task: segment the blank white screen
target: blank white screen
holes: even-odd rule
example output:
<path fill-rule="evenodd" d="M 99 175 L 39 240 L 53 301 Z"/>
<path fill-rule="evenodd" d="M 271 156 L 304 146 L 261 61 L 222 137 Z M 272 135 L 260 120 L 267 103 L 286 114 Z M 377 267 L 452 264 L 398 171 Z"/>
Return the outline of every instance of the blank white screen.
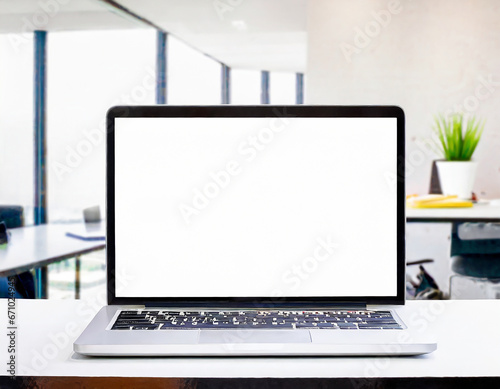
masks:
<path fill-rule="evenodd" d="M 395 296 L 397 285 L 396 219 L 397 203 L 392 177 L 396 175 L 396 141 L 397 123 L 395 118 L 289 118 L 285 120 L 268 118 L 118 118 L 115 124 L 115 201 L 116 273 L 127 275 L 129 282 L 117 286 L 116 297 L 259 297 L 282 296 L 298 297 Z"/>

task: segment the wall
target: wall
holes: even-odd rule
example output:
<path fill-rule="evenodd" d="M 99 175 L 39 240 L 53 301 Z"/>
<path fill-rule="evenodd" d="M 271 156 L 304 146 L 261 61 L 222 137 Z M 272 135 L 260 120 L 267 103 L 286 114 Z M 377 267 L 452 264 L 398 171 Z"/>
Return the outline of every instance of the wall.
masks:
<path fill-rule="evenodd" d="M 306 77 L 306 104 L 399 104 L 406 112 L 408 169 L 407 176 L 407 193 L 427 193 L 429 185 L 431 161 L 437 157 L 425 144 L 432 132 L 433 114 L 461 110 L 481 116 L 487 120 L 485 132 L 474 157 L 480 163 L 474 190 L 482 198 L 500 198 L 500 2 L 493 0 L 405 0 L 398 1 L 363 0 L 308 0 L 308 59 Z"/>

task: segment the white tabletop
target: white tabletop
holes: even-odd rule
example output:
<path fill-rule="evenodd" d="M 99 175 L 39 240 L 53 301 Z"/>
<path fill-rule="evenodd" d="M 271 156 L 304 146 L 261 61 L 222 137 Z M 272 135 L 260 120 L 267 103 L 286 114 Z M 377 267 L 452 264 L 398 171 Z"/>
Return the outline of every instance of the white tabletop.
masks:
<path fill-rule="evenodd" d="M 9 230 L 11 234 L 8 244 L 0 249 L 0 275 L 5 276 L 21 272 L 36 267 L 44 266 L 56 261 L 69 258 L 105 247 L 105 241 L 87 241 L 66 236 L 66 232 L 80 231 L 84 223 L 75 223 L 73 224 L 46 224 L 37 226 L 23 227 Z"/>
<path fill-rule="evenodd" d="M 411 310 L 411 323 L 406 323 L 435 336 L 438 342 L 438 349 L 433 353 L 419 357 L 367 358 L 312 357 L 304 358 L 97 358 L 79 356 L 72 351 L 72 344 L 100 307 L 106 297 L 102 296 L 102 301 L 68 300 L 17 300 L 17 375 L 90 377 L 95 376 L 120 377 L 255 377 L 316 377 L 325 378 L 348 377 L 372 378 L 379 377 L 486 377 L 500 376 L 500 301 L 493 300 L 475 301 L 409 301 L 404 309 Z M 4 326 L 3 334 L 7 333 L 7 300 L 0 300 L 0 312 L 4 312 L 4 319 L 0 319 L 0 325 Z M 0 336 L 0 350 L 7 359 L 7 336 Z M 479 311 L 477 319 L 466 320 Z M 7 375 L 3 368 L 0 374 Z"/>
<path fill-rule="evenodd" d="M 406 207 L 406 217 L 408 221 L 416 221 L 420 220 L 425 221 L 468 221 L 466 220 L 474 221 L 478 220 L 483 221 L 500 221 L 500 206 L 493 206 L 486 204 L 474 204 L 474 206 L 469 208 L 414 208 Z"/>

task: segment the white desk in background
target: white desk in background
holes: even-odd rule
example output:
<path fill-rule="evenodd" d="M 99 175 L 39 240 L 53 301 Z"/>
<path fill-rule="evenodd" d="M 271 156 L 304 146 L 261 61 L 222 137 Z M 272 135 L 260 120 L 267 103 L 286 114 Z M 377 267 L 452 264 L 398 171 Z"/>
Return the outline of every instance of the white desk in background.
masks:
<path fill-rule="evenodd" d="M 406 207 L 406 216 L 407 222 L 464 222 L 468 221 L 473 222 L 500 222 L 500 206 L 493 206 L 486 204 L 474 204 L 474 206 L 469 208 L 414 208 Z"/>
<path fill-rule="evenodd" d="M 413 236 L 414 240 L 407 239 L 407 244 L 409 261 L 424 258 L 431 258 L 435 259 L 435 264 L 425 268 L 431 271 L 432 275 L 443 290 L 447 291 L 449 288 L 449 278 L 453 274 L 450 269 L 450 235 L 453 229 L 458 223 L 468 222 L 496 223 L 500 222 L 500 206 L 495 206 L 478 203 L 469 208 L 406 208 L 407 232 L 407 238 Z M 437 223 L 442 224 L 447 223 L 450 225 L 434 226 L 420 226 L 416 223 Z M 442 240 L 436 241 L 436 239 L 429 230 L 436 232 L 437 236 L 442 236 Z M 425 247 L 427 243 L 435 245 L 431 248 Z M 417 242 L 424 243 L 423 247 L 416 245 Z M 419 269 L 416 268 L 408 271 L 416 271 Z M 422 240 L 422 236 L 425 236 L 427 240 Z"/>
<path fill-rule="evenodd" d="M 456 387 L 462 387 L 459 380 L 474 377 L 495 377 L 493 387 L 500 387 L 500 300 L 408 301 L 402 309 L 409 310 L 411 322 L 405 323 L 436 338 L 438 345 L 437 350 L 430 354 L 414 357 L 288 357 L 284 358 L 270 357 L 235 357 L 231 358 L 203 357 L 86 357 L 74 353 L 72 344 L 104 302 L 105 295 L 96 300 L 17 300 L 17 376 L 36 376 L 32 380 L 41 387 L 58 377 L 56 381 L 69 387 L 99 387 L 90 377 L 114 377 L 107 383 L 118 382 L 144 388 L 148 380 L 135 381 L 129 378 L 120 381 L 119 377 L 146 377 L 153 382 L 153 377 L 162 377 L 163 387 L 196 388 L 186 384 L 186 379 L 211 378 L 229 378 L 238 380 L 242 378 L 289 378 L 288 387 L 321 387 L 311 379 L 318 378 L 325 381 L 323 387 L 332 387 L 348 380 L 352 386 L 340 385 L 336 387 L 369 388 L 388 386 L 379 382 L 382 378 L 395 381 L 390 387 L 402 387 L 397 383 L 410 377 L 415 384 L 411 388 L 440 387 L 438 377 L 446 377 Z M 3 328 L 3 334 L 7 334 L 7 302 L 4 298 L 0 302 L 0 324 Z M 8 337 L 0 336 L 0 352 L 6 362 Z M 253 387 L 276 387 L 263 382 L 254 382 Z M 246 387 L 235 382 L 227 382 L 225 387 Z M 208 382 L 203 387 L 218 387 Z M 0 373 L 7 375 L 5 367 Z M 369 386 L 370 382 L 379 384 Z"/>
<path fill-rule="evenodd" d="M 9 230 L 11 234 L 8 244 L 0 249 L 0 276 L 9 276 L 33 269 L 41 269 L 41 285 L 36 285 L 37 298 L 47 298 L 47 266 L 52 263 L 73 257 L 77 258 L 75 277 L 75 296 L 79 299 L 80 277 L 78 256 L 105 248 L 105 240 L 97 240 L 89 241 L 66 236 L 66 233 L 74 231 L 80 232 L 85 228 L 83 223 L 62 224 L 46 224 L 35 226 L 22 227 Z"/>

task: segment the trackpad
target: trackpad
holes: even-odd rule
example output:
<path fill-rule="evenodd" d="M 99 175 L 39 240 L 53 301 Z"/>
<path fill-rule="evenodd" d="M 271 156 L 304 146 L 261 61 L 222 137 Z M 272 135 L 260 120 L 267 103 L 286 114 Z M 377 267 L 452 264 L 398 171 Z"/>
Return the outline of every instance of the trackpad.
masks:
<path fill-rule="evenodd" d="M 235 330 L 206 330 L 200 332 L 199 343 L 216 343 L 220 344 L 229 343 L 311 343 L 311 337 L 308 330 Z"/>

